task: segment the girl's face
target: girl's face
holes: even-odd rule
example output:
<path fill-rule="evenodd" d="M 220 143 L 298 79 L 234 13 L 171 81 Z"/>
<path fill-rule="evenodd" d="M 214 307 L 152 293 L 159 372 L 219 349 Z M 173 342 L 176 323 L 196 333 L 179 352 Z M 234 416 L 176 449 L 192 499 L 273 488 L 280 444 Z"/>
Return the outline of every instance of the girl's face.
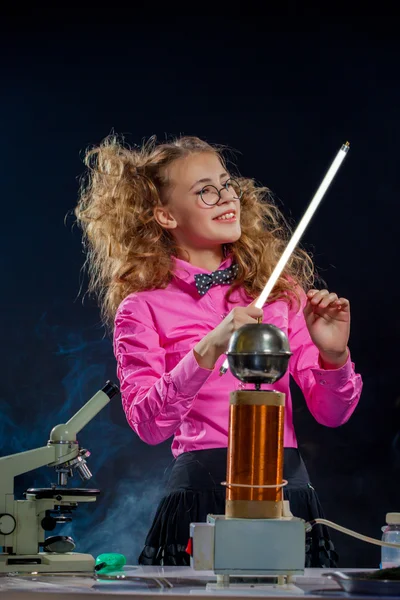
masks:
<path fill-rule="evenodd" d="M 179 246 L 188 250 L 213 249 L 224 244 L 232 243 L 238 240 L 241 234 L 240 221 L 240 192 L 234 181 L 230 181 L 230 175 L 226 171 L 218 156 L 213 153 L 199 153 L 177 160 L 169 166 L 166 173 L 168 181 L 164 206 L 156 208 L 155 217 L 161 226 L 169 230 Z"/>

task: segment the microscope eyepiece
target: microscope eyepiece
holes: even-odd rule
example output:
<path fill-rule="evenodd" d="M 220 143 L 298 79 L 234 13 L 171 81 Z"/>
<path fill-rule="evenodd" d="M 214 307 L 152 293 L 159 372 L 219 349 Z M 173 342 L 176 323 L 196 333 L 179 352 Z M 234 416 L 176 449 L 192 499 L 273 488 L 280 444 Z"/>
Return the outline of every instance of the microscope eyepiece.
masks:
<path fill-rule="evenodd" d="M 102 389 L 102 390 L 110 399 L 116 395 L 119 394 L 120 391 L 118 386 L 112 382 L 111 381 L 107 381 L 105 385 Z"/>

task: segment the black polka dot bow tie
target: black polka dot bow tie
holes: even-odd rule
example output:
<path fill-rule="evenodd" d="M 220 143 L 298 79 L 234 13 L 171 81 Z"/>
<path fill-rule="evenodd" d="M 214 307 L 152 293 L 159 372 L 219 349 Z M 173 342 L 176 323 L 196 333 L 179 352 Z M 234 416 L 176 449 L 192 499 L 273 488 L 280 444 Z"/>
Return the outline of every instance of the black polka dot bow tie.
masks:
<path fill-rule="evenodd" d="M 210 288 L 216 285 L 228 285 L 232 283 L 236 277 L 238 272 L 238 266 L 239 265 L 235 264 L 230 267 L 222 270 L 215 271 L 209 274 L 195 274 L 194 276 L 196 287 L 200 296 L 202 296 L 207 293 Z"/>

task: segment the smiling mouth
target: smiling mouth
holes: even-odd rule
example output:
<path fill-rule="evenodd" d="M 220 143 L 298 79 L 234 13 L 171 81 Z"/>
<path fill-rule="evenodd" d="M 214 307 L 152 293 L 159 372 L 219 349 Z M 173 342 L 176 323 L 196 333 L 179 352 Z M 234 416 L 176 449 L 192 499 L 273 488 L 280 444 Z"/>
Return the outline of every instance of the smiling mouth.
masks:
<path fill-rule="evenodd" d="M 235 212 L 230 212 L 222 215 L 213 219 L 214 220 L 219 220 L 219 221 L 236 219 L 236 215 Z"/>

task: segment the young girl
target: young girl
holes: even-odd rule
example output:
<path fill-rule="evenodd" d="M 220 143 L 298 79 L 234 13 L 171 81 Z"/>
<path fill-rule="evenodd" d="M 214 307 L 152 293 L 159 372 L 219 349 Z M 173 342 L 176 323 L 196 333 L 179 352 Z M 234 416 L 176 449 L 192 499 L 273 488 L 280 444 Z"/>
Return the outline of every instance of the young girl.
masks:
<path fill-rule="evenodd" d="M 112 325 L 123 406 L 130 427 L 148 444 L 158 444 L 172 437 L 172 452 L 175 459 L 165 491 L 139 559 L 140 564 L 187 565 L 191 561 L 186 551 L 190 522 L 206 521 L 207 514 L 224 514 L 227 448 L 229 392 L 246 387 L 228 372 L 222 377 L 218 375 L 231 334 L 244 324 L 256 322 L 259 317 L 283 330 L 289 339 L 292 356 L 287 374 L 272 387 L 286 395 L 284 434 L 284 478 L 289 481 L 284 490 L 293 514 L 308 521 L 324 515 L 298 450 L 293 424 L 289 379 L 290 374 L 302 390 L 309 409 L 318 422 L 332 428 L 347 422 L 359 401 L 362 385 L 349 356 L 350 302 L 326 290 L 310 289 L 313 281 L 313 264 L 306 253 L 299 250 L 294 253 L 263 310 L 250 304 L 260 294 L 289 238 L 282 217 L 270 200 L 267 189 L 257 187 L 251 179 L 232 176 L 220 150 L 194 137 L 183 137 L 169 143 L 144 145 L 141 149 L 129 149 L 111 137 L 88 153 L 89 176 L 76 210 L 87 241 L 90 289 L 99 292 L 104 319 Z M 306 538 L 306 567 L 335 567 L 336 555 L 326 527 L 316 526 Z"/>

